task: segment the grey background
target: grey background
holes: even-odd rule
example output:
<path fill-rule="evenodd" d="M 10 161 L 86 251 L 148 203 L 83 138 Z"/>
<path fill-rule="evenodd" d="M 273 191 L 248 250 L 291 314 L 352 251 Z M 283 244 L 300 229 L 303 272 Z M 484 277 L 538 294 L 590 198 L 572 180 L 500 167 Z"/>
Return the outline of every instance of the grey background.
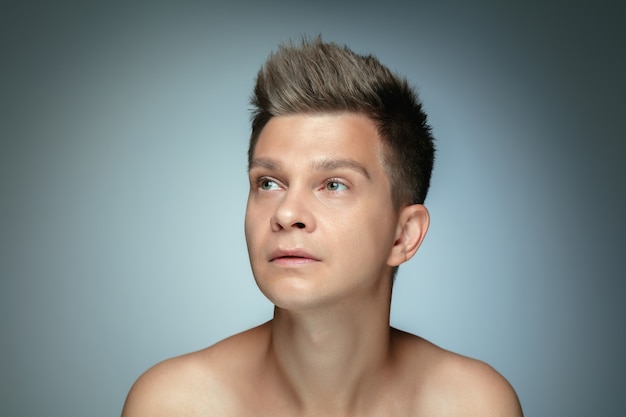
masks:
<path fill-rule="evenodd" d="M 439 153 L 428 203 L 433 224 L 419 255 L 400 270 L 393 301 L 392 324 L 423 336 L 448 349 L 489 362 L 510 380 L 518 392 L 527 416 L 614 416 L 626 414 L 624 299 L 625 202 L 624 197 L 624 14 L 620 2 L 547 2 L 361 2 L 357 4 L 234 2 L 227 6 L 198 2 L 133 4 L 4 2 L 0 10 L 1 57 L 0 98 L 0 414 L 4 416 L 107 416 L 119 414 L 128 389 L 141 372 L 162 359 L 201 348 L 270 318 L 271 306 L 257 290 L 250 273 L 243 234 L 243 220 L 246 195 L 245 155 L 248 133 L 248 97 L 257 68 L 281 40 L 317 33 L 364 53 L 374 52 L 384 63 L 408 77 L 418 87 L 438 140 Z"/>

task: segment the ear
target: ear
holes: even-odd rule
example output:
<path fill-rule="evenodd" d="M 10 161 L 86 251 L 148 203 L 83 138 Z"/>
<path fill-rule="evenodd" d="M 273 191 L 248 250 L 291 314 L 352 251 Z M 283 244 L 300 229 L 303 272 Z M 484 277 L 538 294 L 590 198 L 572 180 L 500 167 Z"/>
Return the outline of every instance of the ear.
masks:
<path fill-rule="evenodd" d="M 420 204 L 414 204 L 402 208 L 399 216 L 394 244 L 391 250 L 387 263 L 390 266 L 395 267 L 409 260 L 414 256 L 426 235 L 430 221 L 429 213 L 425 206 Z"/>

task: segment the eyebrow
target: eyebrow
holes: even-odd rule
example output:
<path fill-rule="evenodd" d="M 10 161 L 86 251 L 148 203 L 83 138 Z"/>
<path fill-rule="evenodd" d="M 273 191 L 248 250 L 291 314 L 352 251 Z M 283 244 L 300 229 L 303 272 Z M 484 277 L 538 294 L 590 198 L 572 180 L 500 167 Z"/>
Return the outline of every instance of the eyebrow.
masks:
<path fill-rule="evenodd" d="M 250 161 L 248 168 L 248 172 L 255 168 L 264 168 L 270 170 L 276 170 L 280 168 L 281 164 L 277 161 L 272 159 L 266 158 L 255 158 Z"/>
<path fill-rule="evenodd" d="M 370 175 L 366 168 L 363 165 L 356 161 L 348 158 L 344 159 L 324 159 L 314 162 L 313 166 L 315 170 L 324 171 L 332 171 L 338 169 L 350 169 L 358 172 L 365 176 L 368 179 L 370 179 Z"/>
<path fill-rule="evenodd" d="M 314 161 L 312 165 L 313 169 L 317 171 L 331 171 L 339 169 L 349 169 L 360 173 L 368 179 L 372 178 L 371 177 L 367 169 L 361 164 L 353 159 L 345 158 L 336 159 L 326 158 L 316 161 Z M 254 158 L 250 163 L 248 169 L 249 171 L 256 168 L 262 168 L 274 171 L 282 168 L 282 164 L 276 160 L 268 158 Z"/>

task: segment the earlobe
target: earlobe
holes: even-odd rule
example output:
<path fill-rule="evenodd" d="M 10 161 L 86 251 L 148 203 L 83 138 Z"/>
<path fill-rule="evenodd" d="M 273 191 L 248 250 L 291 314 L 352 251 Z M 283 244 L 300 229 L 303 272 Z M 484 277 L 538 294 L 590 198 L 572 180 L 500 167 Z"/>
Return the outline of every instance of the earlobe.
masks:
<path fill-rule="evenodd" d="M 415 204 L 402 208 L 398 221 L 396 234 L 396 238 L 387 262 L 389 266 L 397 266 L 409 260 L 414 256 L 422 242 L 428 230 L 430 220 L 428 211 L 424 205 L 419 204 Z"/>

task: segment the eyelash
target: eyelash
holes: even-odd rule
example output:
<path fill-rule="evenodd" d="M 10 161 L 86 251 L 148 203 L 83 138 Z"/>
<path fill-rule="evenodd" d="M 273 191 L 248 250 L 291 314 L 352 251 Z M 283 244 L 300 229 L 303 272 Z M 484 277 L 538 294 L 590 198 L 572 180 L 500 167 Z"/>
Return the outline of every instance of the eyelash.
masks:
<path fill-rule="evenodd" d="M 328 191 L 335 192 L 344 191 L 342 190 L 328 190 L 328 185 L 333 184 L 337 184 L 341 186 L 345 187 L 345 189 L 349 189 L 348 185 L 346 184 L 342 181 L 336 178 L 329 178 L 331 179 L 327 179 L 324 183 L 324 188 L 327 189 Z"/>
<path fill-rule="evenodd" d="M 334 192 L 345 191 L 343 190 L 332 190 L 328 189 L 330 184 L 336 184 L 340 187 L 343 186 L 346 190 L 350 188 L 345 182 L 337 178 L 328 178 L 323 183 L 323 189 L 324 189 L 330 192 Z M 265 191 L 271 191 L 269 190 L 263 190 L 263 184 L 267 182 L 277 184 L 275 185 L 280 186 L 280 182 L 270 177 L 263 176 L 258 178 L 255 182 L 258 189 Z"/>
<path fill-rule="evenodd" d="M 278 181 L 270 177 L 262 176 L 264 177 L 260 177 L 256 180 L 257 188 L 262 190 L 265 191 L 270 191 L 268 190 L 263 190 L 263 184 L 267 182 L 273 183 L 277 185 L 280 185 Z"/>

